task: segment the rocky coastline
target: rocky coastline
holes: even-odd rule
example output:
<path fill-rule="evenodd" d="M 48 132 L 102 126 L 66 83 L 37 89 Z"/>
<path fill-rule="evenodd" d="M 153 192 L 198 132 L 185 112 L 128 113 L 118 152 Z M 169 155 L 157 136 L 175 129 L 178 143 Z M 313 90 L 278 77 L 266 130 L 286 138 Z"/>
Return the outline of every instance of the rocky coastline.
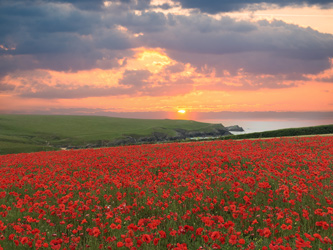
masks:
<path fill-rule="evenodd" d="M 231 131 L 245 131 L 237 125 L 226 127 L 222 126 L 217 126 L 209 131 L 198 131 L 194 130 L 190 131 L 183 129 L 174 129 L 175 135 L 171 136 L 165 133 L 161 132 L 153 132 L 150 136 L 127 135 L 123 135 L 123 137 L 115 139 L 111 141 L 103 140 L 98 141 L 94 143 L 89 143 L 85 145 L 75 146 L 65 145 L 67 146 L 62 146 L 62 149 L 77 149 L 90 148 L 109 147 L 116 146 L 131 145 L 159 143 L 171 142 L 180 141 L 193 138 L 218 137 L 232 135 Z"/>
<path fill-rule="evenodd" d="M 244 129 L 238 125 L 234 125 L 232 126 L 224 127 L 229 131 L 240 132 L 244 132 Z"/>

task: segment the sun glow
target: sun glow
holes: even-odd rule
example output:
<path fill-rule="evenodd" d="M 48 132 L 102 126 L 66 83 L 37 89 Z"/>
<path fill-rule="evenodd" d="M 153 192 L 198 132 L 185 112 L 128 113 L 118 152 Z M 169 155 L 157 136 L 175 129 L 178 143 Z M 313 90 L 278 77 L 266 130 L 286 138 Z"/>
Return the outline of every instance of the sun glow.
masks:
<path fill-rule="evenodd" d="M 183 110 L 178 110 L 178 113 L 185 114 L 186 112 L 186 110 L 181 109 Z"/>
<path fill-rule="evenodd" d="M 174 61 L 167 56 L 161 49 L 153 49 L 139 48 L 141 49 L 137 49 L 134 51 L 138 51 L 136 57 L 135 63 L 148 70 L 154 73 L 157 73 L 161 71 L 163 67 L 174 64 Z"/>

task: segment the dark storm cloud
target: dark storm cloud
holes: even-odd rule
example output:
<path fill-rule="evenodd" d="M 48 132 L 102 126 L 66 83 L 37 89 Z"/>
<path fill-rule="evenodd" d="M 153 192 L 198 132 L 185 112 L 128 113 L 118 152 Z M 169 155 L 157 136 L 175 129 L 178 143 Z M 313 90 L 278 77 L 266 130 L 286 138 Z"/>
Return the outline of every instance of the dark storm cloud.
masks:
<path fill-rule="evenodd" d="M 281 1 L 277 0 L 234 0 L 236 1 L 222 0 L 174 0 L 174 2 L 180 3 L 183 8 L 193 8 L 198 9 L 202 12 L 213 14 L 223 12 L 227 12 L 238 11 L 246 8 L 257 9 L 261 9 L 265 8 L 265 4 L 272 4 L 277 5 L 281 7 L 287 6 L 304 5 L 318 5 L 324 8 L 329 5 L 332 4 L 332 0 L 293 0 L 289 1 L 285 0 Z"/>

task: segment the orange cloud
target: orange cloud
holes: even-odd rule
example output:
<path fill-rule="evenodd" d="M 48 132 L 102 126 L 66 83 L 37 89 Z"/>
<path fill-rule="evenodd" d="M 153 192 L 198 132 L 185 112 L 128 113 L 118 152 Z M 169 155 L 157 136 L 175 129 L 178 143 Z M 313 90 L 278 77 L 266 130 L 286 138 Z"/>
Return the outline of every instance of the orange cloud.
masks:
<path fill-rule="evenodd" d="M 254 76 L 240 70 L 237 75 L 233 75 L 226 71 L 218 77 L 215 71 L 207 71 L 203 69 L 198 69 L 189 64 L 180 63 L 170 58 L 163 49 L 136 48 L 132 57 L 122 59 L 123 67 L 108 70 L 96 69 L 74 72 L 64 72 L 45 70 L 18 72 L 8 75 L 4 78 L 7 83 L 16 87 L 15 91 L 0 92 L 2 104 L 1 112 L 12 110 L 25 110 L 59 108 L 76 108 L 99 109 L 122 112 L 153 111 L 164 111 L 171 112 L 173 118 L 182 119 L 193 119 L 194 112 L 227 111 L 303 111 L 332 110 L 332 103 L 333 87 L 330 81 L 321 81 L 325 79 L 331 79 L 333 72 L 332 68 L 317 75 L 306 75 L 309 81 L 305 82 L 280 79 L 280 84 L 270 75 L 258 75 Z M 71 91 L 65 97 L 43 98 L 34 94 L 47 89 L 51 93 L 57 89 L 64 92 Z M 142 86 L 136 86 L 135 72 L 146 72 L 150 73 L 144 75 Z M 129 71 L 134 76 L 132 85 L 121 85 Z M 24 93 L 29 90 L 31 95 L 24 98 L 20 97 L 18 93 Z M 186 114 L 177 113 L 178 109 L 186 109 Z M 112 90 L 123 90 L 117 94 L 113 94 Z M 82 95 L 74 95 L 80 91 L 84 91 Z M 268 87 L 260 86 L 266 82 Z M 104 91 L 110 91 L 109 95 Z M 125 92 L 132 89 L 133 91 Z"/>

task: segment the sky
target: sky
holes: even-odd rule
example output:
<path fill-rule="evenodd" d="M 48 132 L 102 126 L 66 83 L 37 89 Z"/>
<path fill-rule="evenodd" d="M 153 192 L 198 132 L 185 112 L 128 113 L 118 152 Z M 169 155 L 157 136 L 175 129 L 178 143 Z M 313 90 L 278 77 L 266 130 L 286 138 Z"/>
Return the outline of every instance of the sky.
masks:
<path fill-rule="evenodd" d="M 317 117 L 316 113 L 322 113 L 327 118 L 333 114 L 333 5 L 331 0 L 291 0 L 287 1 L 237 0 L 115 0 L 108 1 L 95 0 L 0 0 L 0 113 L 108 115 L 149 118 L 178 118 L 194 119 L 206 116 L 210 118 L 237 113 L 243 115 L 247 113 L 298 115 Z M 187 113 L 178 113 L 183 109 Z"/>

